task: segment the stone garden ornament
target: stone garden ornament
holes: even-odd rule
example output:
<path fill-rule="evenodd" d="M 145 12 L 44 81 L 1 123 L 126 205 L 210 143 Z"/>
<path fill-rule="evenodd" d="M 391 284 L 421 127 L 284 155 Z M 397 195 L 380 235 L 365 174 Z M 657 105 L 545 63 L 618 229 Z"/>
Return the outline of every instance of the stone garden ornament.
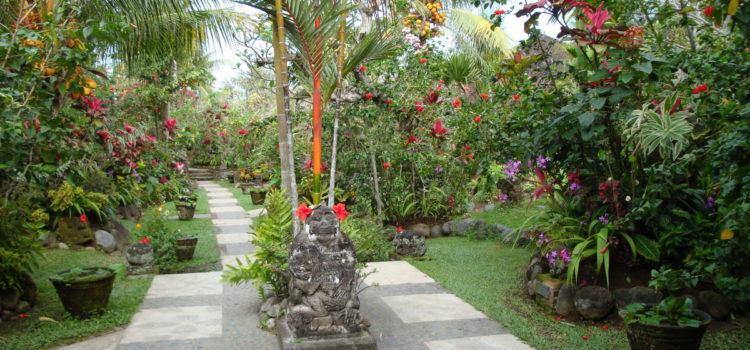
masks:
<path fill-rule="evenodd" d="M 357 262 L 354 245 L 348 236 L 340 230 L 337 212 L 326 206 L 322 205 L 313 209 L 306 221 L 302 232 L 295 237 L 291 247 L 288 261 L 291 274 L 289 289 L 289 297 L 286 313 L 288 326 L 295 338 L 353 334 L 357 334 L 364 330 L 362 319 L 359 312 L 360 305 L 357 290 L 358 283 Z"/>

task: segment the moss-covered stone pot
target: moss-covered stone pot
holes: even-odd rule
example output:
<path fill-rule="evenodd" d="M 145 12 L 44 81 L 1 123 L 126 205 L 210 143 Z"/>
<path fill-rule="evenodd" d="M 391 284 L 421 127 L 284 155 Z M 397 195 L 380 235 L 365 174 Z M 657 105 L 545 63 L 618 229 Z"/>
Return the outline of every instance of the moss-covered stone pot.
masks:
<path fill-rule="evenodd" d="M 103 267 L 90 267 L 88 268 L 77 268 L 59 272 L 50 278 L 50 280 L 55 288 L 61 300 L 64 307 L 73 317 L 80 318 L 89 318 L 93 315 L 100 314 L 104 312 L 108 304 L 115 277 L 115 271 L 109 268 Z"/>
<path fill-rule="evenodd" d="M 707 326 L 711 321 L 711 317 L 706 313 L 696 309 L 692 309 L 693 314 L 700 320 L 700 326 L 696 328 L 687 326 L 678 326 L 666 324 L 660 324 L 656 325 L 637 322 L 627 325 L 627 335 L 630 347 L 633 350 L 698 350 L 706 330 Z"/>
<path fill-rule="evenodd" d="M 177 239 L 176 244 L 176 254 L 179 261 L 183 261 L 192 259 L 197 245 L 198 236 L 188 236 Z"/>
<path fill-rule="evenodd" d="M 262 205 L 264 202 L 266 195 L 267 191 L 265 190 L 253 190 L 250 192 L 252 203 L 255 205 Z"/>
<path fill-rule="evenodd" d="M 178 216 L 179 220 L 187 221 L 188 220 L 192 220 L 194 216 L 196 207 L 193 203 L 192 205 L 180 204 L 176 203 L 175 206 L 178 212 Z"/>

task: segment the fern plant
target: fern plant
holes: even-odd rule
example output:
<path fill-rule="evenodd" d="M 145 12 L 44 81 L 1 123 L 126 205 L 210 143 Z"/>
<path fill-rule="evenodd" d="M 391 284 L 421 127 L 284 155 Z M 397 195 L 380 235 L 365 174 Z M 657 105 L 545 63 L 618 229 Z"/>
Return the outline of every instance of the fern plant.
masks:
<path fill-rule="evenodd" d="M 239 258 L 236 259 L 237 267 L 229 265 L 222 275 L 222 281 L 234 285 L 251 282 L 258 288 L 261 298 L 265 298 L 262 287 L 267 283 L 271 285 L 275 293 L 282 298 L 288 295 L 288 285 L 290 277 L 288 263 L 288 248 L 291 244 L 294 237 L 292 230 L 292 212 L 291 207 L 287 201 L 283 191 L 273 190 L 266 197 L 264 204 L 266 215 L 259 217 L 255 225 L 251 226 L 254 232 L 251 239 L 252 244 L 256 246 L 258 250 L 245 256 L 244 264 Z"/>

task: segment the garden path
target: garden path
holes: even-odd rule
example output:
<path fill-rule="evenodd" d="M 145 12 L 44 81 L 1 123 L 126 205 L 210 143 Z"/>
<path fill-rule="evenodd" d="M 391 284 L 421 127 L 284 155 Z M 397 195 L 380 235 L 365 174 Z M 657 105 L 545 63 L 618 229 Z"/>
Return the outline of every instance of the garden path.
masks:
<path fill-rule="evenodd" d="M 66 350 L 110 349 L 125 350 L 150 349 L 278 349 L 279 345 L 275 335 L 260 330 L 256 312 L 260 304 L 258 293 L 252 285 L 230 286 L 219 282 L 221 272 L 156 275 L 140 309 L 126 329 L 66 347 Z M 362 315 L 371 323 L 370 332 L 375 338 L 379 349 L 464 350 L 533 350 L 500 325 L 437 284 L 434 280 L 405 261 L 368 263 L 369 273 L 364 281 L 365 289 L 360 293 Z M 236 263 L 234 259 L 254 250 L 247 235 L 253 217 L 257 217 L 262 210 L 245 212 L 230 192 L 212 181 L 200 181 L 199 186 L 207 191 L 211 213 L 223 266 Z"/>

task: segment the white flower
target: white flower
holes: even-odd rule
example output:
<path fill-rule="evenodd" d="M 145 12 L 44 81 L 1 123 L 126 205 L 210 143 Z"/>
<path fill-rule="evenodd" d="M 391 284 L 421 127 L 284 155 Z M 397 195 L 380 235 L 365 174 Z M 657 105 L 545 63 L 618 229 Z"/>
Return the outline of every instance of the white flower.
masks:
<path fill-rule="evenodd" d="M 626 196 L 625 200 L 628 202 L 632 201 L 631 200 L 631 197 L 630 196 Z"/>

